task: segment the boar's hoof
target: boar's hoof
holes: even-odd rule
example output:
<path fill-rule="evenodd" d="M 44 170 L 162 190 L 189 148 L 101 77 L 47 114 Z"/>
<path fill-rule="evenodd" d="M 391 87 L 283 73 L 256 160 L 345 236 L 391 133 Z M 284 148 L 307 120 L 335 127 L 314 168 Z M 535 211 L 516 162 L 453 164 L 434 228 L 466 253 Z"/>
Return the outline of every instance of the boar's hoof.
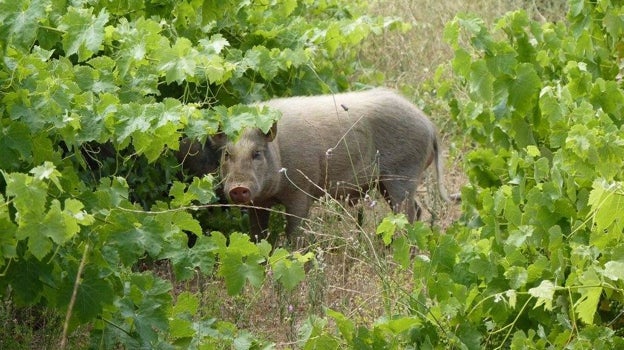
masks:
<path fill-rule="evenodd" d="M 236 187 L 230 190 L 229 195 L 231 199 L 234 203 L 240 204 L 244 204 L 249 203 L 250 199 L 250 191 L 248 188 L 244 187 Z"/>

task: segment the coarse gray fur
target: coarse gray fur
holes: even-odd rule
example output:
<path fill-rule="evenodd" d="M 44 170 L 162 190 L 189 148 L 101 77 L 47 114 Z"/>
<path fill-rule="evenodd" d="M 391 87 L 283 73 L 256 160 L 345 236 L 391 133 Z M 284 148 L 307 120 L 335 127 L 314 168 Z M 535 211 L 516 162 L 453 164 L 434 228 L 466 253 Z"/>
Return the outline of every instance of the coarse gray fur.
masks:
<path fill-rule="evenodd" d="M 430 163 L 435 160 L 440 196 L 448 202 L 448 197 L 442 183 L 443 169 L 435 126 L 417 107 L 392 90 L 379 88 L 366 91 L 307 97 L 280 98 L 261 103 L 281 111 L 282 117 L 266 135 L 257 128 L 244 131 L 237 143 L 229 142 L 222 136 L 214 138 L 224 146 L 221 164 L 221 172 L 226 196 L 234 203 L 250 205 L 250 227 L 252 236 L 256 239 L 266 238 L 269 212 L 259 208 L 269 208 L 276 204 L 284 204 L 287 215 L 286 235 L 292 240 L 303 218 L 307 218 L 313 201 L 327 193 L 336 198 L 360 198 L 373 186 L 378 186 L 395 212 L 404 211 L 411 222 L 418 218 L 419 212 L 414 196 L 420 176 Z"/>

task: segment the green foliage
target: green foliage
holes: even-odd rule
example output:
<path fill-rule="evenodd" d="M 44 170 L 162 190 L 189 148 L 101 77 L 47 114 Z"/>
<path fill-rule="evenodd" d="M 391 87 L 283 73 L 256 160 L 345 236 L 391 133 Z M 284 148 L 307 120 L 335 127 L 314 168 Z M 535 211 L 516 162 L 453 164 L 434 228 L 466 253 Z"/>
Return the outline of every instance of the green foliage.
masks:
<path fill-rule="evenodd" d="M 529 20 L 523 11 L 509 13 L 498 21 L 492 32 L 476 17 L 460 16 L 447 25 L 445 37 L 455 52 L 452 64 L 455 82 L 440 82 L 440 93 L 450 101 L 455 122 L 474 140 L 474 150 L 467 154 L 465 168 L 471 183 L 462 191 L 463 217 L 461 222 L 446 233 L 455 236 L 456 243 L 449 242 L 443 237 L 430 237 L 431 261 L 418 264 L 430 291 L 421 293 L 431 306 L 420 311 L 443 321 L 434 332 L 447 338 L 452 331 L 466 348 L 588 348 L 617 348 L 624 344 L 624 332 L 619 322 L 624 306 L 624 291 L 618 271 L 622 261 L 624 227 L 621 222 L 624 169 L 623 91 L 620 82 L 624 8 L 607 1 L 571 1 L 568 22 L 540 23 Z"/>
<path fill-rule="evenodd" d="M 71 331 L 88 324 L 92 348 L 263 348 L 273 346 L 233 324 L 203 313 L 197 293 L 174 290 L 172 282 L 145 267 L 166 259 L 176 281 L 189 281 L 199 274 L 222 279 L 230 296 L 265 285 L 268 275 L 288 292 L 305 279 L 306 264 L 315 257 L 252 241 L 245 234 L 207 234 L 193 213 L 216 200 L 212 175 L 179 183 L 177 162 L 172 155 L 183 135 L 202 141 L 221 128 L 232 137 L 247 125 L 267 129 L 280 115 L 247 104 L 267 97 L 340 91 L 348 88 L 357 66 L 356 48 L 367 36 L 385 29 L 402 27 L 398 20 L 367 17 L 364 2 L 314 1 L 124 1 L 0 1 L 0 148 L 0 295 L 10 308 L 46 306 Z M 621 87 L 624 25 L 624 7 L 612 1 L 570 0 L 567 21 L 546 24 L 530 20 L 523 11 L 508 13 L 490 30 L 480 18 L 464 15 L 449 23 L 444 34 L 455 55 L 451 63 L 452 81 L 437 81 L 438 93 L 451 105 L 454 121 L 474 144 L 464 164 L 471 183 L 462 190 L 463 219 L 442 235 L 421 223 L 409 225 L 401 215 L 386 217 L 376 232 L 392 250 L 397 269 L 413 277 L 410 288 L 401 291 L 402 311 L 365 326 L 337 311 L 327 310 L 327 318 L 312 316 L 300 328 L 300 348 L 433 348 L 437 349 L 528 348 L 624 348 L 624 223 L 620 214 L 624 208 L 624 92 Z M 193 249 L 188 249 L 186 231 L 199 236 Z"/>
<path fill-rule="evenodd" d="M 624 204 L 624 91 L 621 84 L 624 25 L 624 7 L 617 2 L 570 0 L 567 22 L 543 23 L 531 21 L 523 11 L 508 13 L 490 30 L 480 18 L 467 15 L 459 16 L 447 25 L 445 37 L 456 54 L 451 63 L 453 81 L 442 81 L 438 72 L 438 92 L 452 107 L 454 121 L 473 143 L 473 149 L 465 157 L 465 166 L 470 182 L 462 191 L 462 219 L 441 235 L 422 224 L 408 225 L 398 216 L 391 215 L 378 224 L 377 233 L 393 250 L 397 267 L 412 272 L 413 280 L 400 302 L 407 305 L 405 312 L 381 318 L 372 325 L 360 325 L 342 313 L 328 310 L 327 314 L 336 325 L 337 331 L 326 330 L 326 324 L 315 319 L 310 320 L 304 335 L 308 345 L 320 342 L 328 348 L 526 349 L 618 349 L 624 347 L 624 283 L 624 226 L 622 219 Z"/>
<path fill-rule="evenodd" d="M 280 114 L 244 104 L 271 97 L 337 91 L 348 89 L 357 66 L 357 47 L 368 35 L 402 25 L 395 19 L 367 17 L 364 2 L 316 1 L 128 1 L 0 0 L 0 149 L 0 232 L 0 296 L 20 306 L 45 305 L 67 317 L 69 332 L 82 324 L 90 324 L 93 348 L 168 348 L 172 346 L 258 348 L 267 345 L 231 324 L 206 316 L 196 318 L 197 302 L 195 295 L 182 293 L 175 304 L 171 282 L 141 269 L 144 261 L 169 260 L 177 281 L 189 280 L 199 273 L 222 277 L 230 294 L 238 294 L 248 284 L 255 288 L 263 284 L 268 270 L 287 291 L 293 289 L 305 277 L 304 264 L 314 257 L 279 249 L 272 253 L 268 242 L 253 243 L 243 234 L 203 236 L 205 229 L 188 210 L 216 201 L 213 176 L 193 179 L 188 183 L 177 182 L 179 165 L 172 155 L 184 135 L 202 141 L 220 129 L 234 137 L 243 127 L 254 126 L 267 130 Z M 188 250 L 186 231 L 200 236 L 192 250 Z"/>

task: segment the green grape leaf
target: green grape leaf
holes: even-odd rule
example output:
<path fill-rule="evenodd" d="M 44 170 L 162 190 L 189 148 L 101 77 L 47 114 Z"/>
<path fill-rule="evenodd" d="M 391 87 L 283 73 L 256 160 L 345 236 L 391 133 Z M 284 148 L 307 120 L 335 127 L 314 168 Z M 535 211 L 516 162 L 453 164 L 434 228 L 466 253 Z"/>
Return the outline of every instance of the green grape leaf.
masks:
<path fill-rule="evenodd" d="M 405 317 L 400 317 L 389 320 L 386 325 L 385 323 L 383 328 L 389 328 L 393 334 L 399 334 L 403 333 L 423 324 L 423 323 L 418 317 L 408 316 L 403 316 Z"/>
<path fill-rule="evenodd" d="M 511 232 L 505 243 L 512 246 L 512 247 L 517 248 L 523 245 L 526 241 L 528 239 L 532 236 L 534 232 L 534 228 L 531 226 L 522 226 L 517 229 Z"/>
<path fill-rule="evenodd" d="M 612 280 L 617 281 L 617 280 L 624 281 L 624 262 L 618 261 L 609 261 L 605 264 L 605 268 L 603 273 L 602 274 L 606 277 Z"/>
<path fill-rule="evenodd" d="M 343 314 L 337 311 L 330 309 L 326 310 L 327 315 L 335 321 L 338 328 L 344 338 L 349 342 L 353 339 L 356 333 L 355 323 Z"/>
<path fill-rule="evenodd" d="M 393 248 L 393 256 L 394 260 L 400 264 L 403 268 L 407 269 L 411 263 L 410 259 L 411 257 L 411 248 L 406 237 L 404 236 L 398 236 L 393 239 L 391 244 Z"/>
<path fill-rule="evenodd" d="M 199 223 L 191 214 L 186 212 L 177 211 L 173 214 L 172 223 L 175 225 L 181 230 L 191 232 L 197 235 L 202 235 L 203 231 Z"/>
<path fill-rule="evenodd" d="M 603 249 L 614 244 L 614 242 L 621 241 L 621 236 L 624 229 L 624 221 L 620 215 L 624 210 L 624 195 L 619 188 L 621 187 L 616 183 L 610 184 L 601 180 L 596 180 L 590 193 L 588 203 L 592 210 L 590 214 L 593 218 L 595 224 L 595 228 L 592 232 L 590 238 L 590 243 L 595 245 Z"/>
<path fill-rule="evenodd" d="M 577 289 L 581 296 L 574 304 L 574 309 L 580 320 L 589 325 L 593 324 L 594 318 L 598 308 L 598 304 L 603 290 L 601 286 L 601 282 L 596 272 L 592 269 L 587 269 L 579 279 L 581 286 Z"/>
<path fill-rule="evenodd" d="M 52 250 L 53 244 L 48 236 L 62 232 L 64 228 L 61 224 L 57 223 L 51 227 L 46 227 L 37 222 L 38 223 L 21 225 L 18 230 L 18 235 L 28 237 L 28 250 L 33 256 L 39 260 L 43 260 Z M 41 235 L 39 231 L 45 228 L 48 232 L 44 235 Z M 28 222 L 32 222 L 37 219 L 32 219 L 27 216 Z"/>
<path fill-rule="evenodd" d="M 219 254 L 221 261 L 219 268 L 219 275 L 224 277 L 227 289 L 229 295 L 235 295 L 240 294 L 244 286 L 245 280 L 249 280 L 252 285 L 256 287 L 260 286 L 264 280 L 264 266 L 261 264 L 265 261 L 260 252 L 260 248 L 251 242 L 249 236 L 238 232 L 233 232 L 229 238 L 229 245 L 221 247 Z"/>
<path fill-rule="evenodd" d="M 539 308 L 537 307 L 544 305 L 545 310 L 552 310 L 553 306 L 552 303 L 554 298 L 554 294 L 557 288 L 555 284 L 551 281 L 547 280 L 543 280 L 538 287 L 534 287 L 529 289 L 529 294 L 533 297 L 538 298 L 534 308 Z"/>
<path fill-rule="evenodd" d="M 207 39 L 202 39 L 198 41 L 201 47 L 206 54 L 217 54 L 221 53 L 223 49 L 230 46 L 229 41 L 220 34 L 216 34 Z"/>
<path fill-rule="evenodd" d="M 199 310 L 200 302 L 197 296 L 193 294 L 188 291 L 184 291 L 177 296 L 176 302 L 172 309 L 173 315 L 178 315 L 185 314 L 194 315 Z"/>
<path fill-rule="evenodd" d="M 279 247 L 268 260 L 274 272 L 274 278 L 282 284 L 287 291 L 291 291 L 301 282 L 305 279 L 305 274 L 304 265 L 308 258 L 305 258 L 298 253 L 293 253 L 296 255 L 294 259 L 290 259 L 290 254 L 285 250 Z"/>
<path fill-rule="evenodd" d="M 23 305 L 34 304 L 38 303 L 43 295 L 44 285 L 44 281 L 53 281 L 56 279 L 53 265 L 45 261 L 41 261 L 28 256 L 23 256 L 19 264 L 11 264 L 6 272 L 7 280 L 11 281 L 12 288 L 22 291 L 14 296 L 16 303 Z M 25 270 L 29 273 L 24 273 Z"/>
<path fill-rule="evenodd" d="M 377 227 L 376 232 L 377 235 L 381 235 L 383 241 L 385 245 L 390 245 L 393 237 L 397 229 L 400 230 L 404 228 L 408 223 L 408 221 L 404 214 L 393 214 L 385 217 L 382 221 Z"/>
<path fill-rule="evenodd" d="M 215 233 L 212 236 L 198 235 L 195 244 L 192 249 L 187 250 L 181 249 L 174 249 L 163 254 L 162 258 L 170 259 L 173 264 L 173 269 L 177 279 L 184 281 L 196 277 L 198 270 L 207 276 L 213 273 L 217 260 L 217 252 L 218 248 L 213 240 Z"/>
<path fill-rule="evenodd" d="M 188 187 L 188 193 L 192 194 L 201 204 L 206 204 L 215 202 L 218 198 L 216 194 L 214 189 L 214 185 L 216 182 L 216 178 L 211 174 L 207 174 L 200 178 L 194 176 L 192 183 Z"/>
<path fill-rule="evenodd" d="M 10 218 L 7 204 L 2 194 L 0 194 L 0 232 L 4 232 L 0 237 L 0 267 L 4 266 L 5 262 L 9 259 L 13 259 L 18 257 L 17 250 L 17 241 L 16 237 L 17 227 L 11 220 Z"/>
<path fill-rule="evenodd" d="M 63 189 L 60 183 L 59 178 L 61 177 L 61 173 L 57 170 L 53 163 L 46 161 L 42 166 L 38 166 L 32 169 L 30 172 L 36 179 L 41 181 L 45 180 L 49 180 L 56 185 L 56 186 L 62 193 Z"/>
<path fill-rule="evenodd" d="M 6 170 L 19 168 L 20 161 L 31 161 L 33 150 L 33 142 L 31 137 L 31 132 L 25 124 L 16 121 L 9 124 L 8 126 L 1 129 L 2 137 L 0 137 L 0 149 L 2 149 L 4 154 L 0 159 L 0 168 Z"/>
<path fill-rule="evenodd" d="M 48 237 L 55 243 L 59 245 L 63 244 L 80 230 L 78 224 L 70 217 L 64 217 L 61 208 L 59 200 L 53 200 L 49 210 L 46 214 L 40 226 L 40 232 L 44 237 Z"/>
<path fill-rule="evenodd" d="M 167 47 L 158 52 L 156 57 L 159 62 L 158 70 L 165 72 L 166 82 L 169 84 L 173 82 L 180 84 L 186 79 L 194 76 L 199 54 L 188 39 L 184 38 L 179 38 L 172 47 Z"/>
<path fill-rule="evenodd" d="M 505 271 L 504 275 L 509 281 L 510 287 L 516 290 L 521 288 L 526 285 L 528 278 L 528 274 L 525 268 L 518 266 L 513 266 Z"/>
<path fill-rule="evenodd" d="M 541 80 L 532 64 L 527 63 L 518 65 L 515 78 L 509 87 L 509 102 L 519 114 L 524 114 L 529 112 L 534 106 L 534 104 L 537 100 L 538 94 L 541 89 Z"/>
<path fill-rule="evenodd" d="M 193 322 L 189 320 L 180 318 L 174 318 L 169 321 L 169 333 L 172 338 L 176 339 L 187 338 L 191 338 L 197 334 L 197 333 L 193 326 Z"/>
<path fill-rule="evenodd" d="M 84 61 L 92 57 L 94 53 L 99 51 L 104 39 L 104 27 L 108 21 L 108 13 L 103 8 L 97 16 L 92 16 L 92 9 L 82 9 L 70 7 L 67 12 L 61 19 L 59 29 L 66 31 L 63 35 L 63 48 L 67 56 L 78 54 L 79 61 Z"/>
<path fill-rule="evenodd" d="M 494 79 L 488 69 L 484 61 L 478 61 L 473 63 L 470 69 L 469 86 L 470 92 L 485 102 L 492 101 L 493 95 L 493 85 Z"/>
<path fill-rule="evenodd" d="M 86 323 L 96 318 L 102 311 L 105 305 L 111 305 L 115 295 L 114 290 L 109 280 L 98 275 L 99 267 L 94 265 L 87 265 L 80 279 L 77 292 L 75 298 L 75 302 L 72 316 L 74 320 L 72 326 Z M 69 278 L 65 280 L 59 291 L 59 304 L 66 308 L 73 296 L 77 270 L 70 270 L 68 274 Z"/>
<path fill-rule="evenodd" d="M 157 343 L 159 340 L 159 333 L 167 330 L 169 323 L 169 316 L 172 302 L 171 289 L 171 284 L 167 281 L 155 277 L 150 273 L 135 273 L 130 276 L 126 290 L 122 299 L 116 302 L 120 313 L 125 319 L 130 320 L 135 328 L 139 339 L 147 343 Z"/>
<path fill-rule="evenodd" d="M 169 125 L 164 125 L 150 132 L 139 131 L 132 133 L 133 144 L 135 147 L 137 154 L 144 154 L 147 158 L 148 162 L 152 163 L 158 159 L 167 144 L 174 144 L 178 143 L 179 135 L 174 124 L 167 124 Z"/>
<path fill-rule="evenodd" d="M 28 175 L 19 173 L 12 173 L 10 174 L 3 172 L 2 173 L 6 182 L 6 193 L 7 197 L 13 197 L 13 204 L 21 216 L 31 213 L 36 216 L 44 214 L 48 187 L 43 181 L 39 181 Z"/>
<path fill-rule="evenodd" d="M 45 8 L 46 2 L 35 0 L 27 1 L 4 1 L 0 3 L 0 36 L 7 42 L 26 51 L 30 49 L 34 43 L 39 29 L 39 19 L 43 18 L 45 13 Z"/>
<path fill-rule="evenodd" d="M 122 263 L 126 265 L 130 265 L 136 262 L 139 257 L 144 255 L 146 248 L 142 243 L 144 239 L 142 227 L 135 215 L 129 212 L 117 210 L 112 210 L 107 217 L 107 224 L 100 228 L 100 234 L 103 236 L 102 239 L 106 239 L 107 245 L 115 248 L 115 252 L 119 257 Z"/>
<path fill-rule="evenodd" d="M 225 253 L 220 254 L 221 262 L 219 269 L 219 275 L 225 279 L 226 287 L 229 295 L 236 295 L 240 294 L 244 286 L 245 280 L 249 280 L 252 285 L 256 287 L 260 286 L 264 280 L 264 267 L 257 262 L 245 259 L 243 253 L 237 249 L 228 249 Z"/>

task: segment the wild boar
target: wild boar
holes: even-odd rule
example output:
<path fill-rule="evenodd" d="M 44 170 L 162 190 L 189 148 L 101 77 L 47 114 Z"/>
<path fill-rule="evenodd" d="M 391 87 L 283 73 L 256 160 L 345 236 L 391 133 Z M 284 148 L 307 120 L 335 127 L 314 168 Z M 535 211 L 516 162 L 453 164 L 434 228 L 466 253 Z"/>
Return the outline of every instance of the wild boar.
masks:
<path fill-rule="evenodd" d="M 422 172 L 435 161 L 440 196 L 447 202 L 449 197 L 441 183 L 443 170 L 436 128 L 423 112 L 394 91 L 381 88 L 366 91 L 317 96 L 273 99 L 261 104 L 281 111 L 282 117 L 266 134 L 257 129 L 244 130 L 237 142 L 230 142 L 222 133 L 213 138 L 222 145 L 221 172 L 225 195 L 231 202 L 249 206 L 250 230 L 253 238 L 259 240 L 267 237 L 269 211 L 263 209 L 283 203 L 287 215 L 286 234 L 291 241 L 295 238 L 302 219 L 307 218 L 313 200 L 327 193 L 336 198 L 361 198 L 372 186 L 377 186 L 395 212 L 404 211 L 411 223 L 419 217 L 420 212 L 414 196 Z"/>
<path fill-rule="evenodd" d="M 180 143 L 179 150 L 174 152 L 176 158 L 183 168 L 178 173 L 178 177 L 184 182 L 186 175 L 201 177 L 207 174 L 214 173 L 218 171 L 220 156 L 220 150 L 208 138 L 203 145 L 198 141 L 188 138 L 181 138 Z M 190 248 L 194 246 L 198 237 L 191 232 L 185 231 L 188 237 L 188 247 Z M 221 187 L 217 187 L 215 192 L 221 201 L 224 198 Z M 199 219 L 203 228 L 210 224 L 205 220 Z M 210 216 L 215 213 L 216 208 L 208 210 Z"/>
<path fill-rule="evenodd" d="M 179 150 L 174 153 L 177 159 L 182 165 L 184 174 L 195 176 L 202 176 L 211 173 L 217 172 L 219 166 L 220 154 L 219 147 L 215 146 L 209 138 L 202 146 L 198 141 L 187 138 L 180 139 L 180 145 Z"/>

